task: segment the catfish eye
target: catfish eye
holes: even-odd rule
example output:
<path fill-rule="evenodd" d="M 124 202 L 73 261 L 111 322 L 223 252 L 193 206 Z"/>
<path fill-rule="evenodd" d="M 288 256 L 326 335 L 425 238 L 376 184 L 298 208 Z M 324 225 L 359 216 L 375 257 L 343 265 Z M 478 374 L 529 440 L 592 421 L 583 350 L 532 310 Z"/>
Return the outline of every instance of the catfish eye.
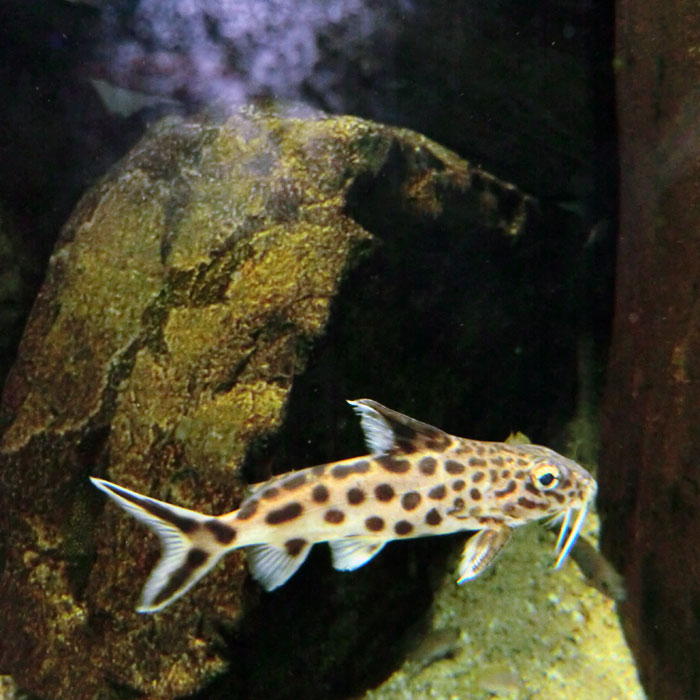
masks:
<path fill-rule="evenodd" d="M 533 485 L 540 490 L 545 491 L 553 489 L 558 485 L 560 478 L 560 471 L 556 466 L 549 464 L 548 464 L 535 467 L 530 474 Z"/>

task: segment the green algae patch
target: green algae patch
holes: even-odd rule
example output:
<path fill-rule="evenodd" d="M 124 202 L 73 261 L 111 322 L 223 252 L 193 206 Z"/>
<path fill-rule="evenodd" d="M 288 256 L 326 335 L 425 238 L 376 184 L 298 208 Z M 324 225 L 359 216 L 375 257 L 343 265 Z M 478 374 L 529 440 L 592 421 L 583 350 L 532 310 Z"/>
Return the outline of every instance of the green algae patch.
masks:
<path fill-rule="evenodd" d="M 134 613 L 140 590 L 159 553 L 154 538 L 87 487 L 89 475 L 102 476 L 154 497 L 217 514 L 237 508 L 246 485 L 240 470 L 252 452 L 275 436 L 286 422 L 290 391 L 322 338 L 341 293 L 353 302 L 346 278 L 380 247 L 386 257 L 394 254 L 361 219 L 363 195 L 379 185 L 389 190 L 381 216 L 401 222 L 413 237 L 428 223 L 488 220 L 478 231 L 502 237 L 524 229 L 532 201 L 418 135 L 353 118 L 318 115 L 305 119 L 250 108 L 217 121 L 204 117 L 166 119 L 154 126 L 133 150 L 82 198 L 62 232 L 6 386 L 1 411 L 0 510 L 6 518 L 0 643 L 1 673 L 11 673 L 19 686 L 49 700 L 133 697 L 171 698 L 192 694 L 226 672 L 232 662 L 224 637 L 239 626 L 246 606 L 244 554 L 232 553 L 183 600 L 153 617 Z M 355 649 L 354 622 L 336 615 L 348 638 L 345 647 Z M 363 599 L 375 600 L 363 583 L 358 585 Z M 370 335 L 379 337 L 384 319 Z"/>

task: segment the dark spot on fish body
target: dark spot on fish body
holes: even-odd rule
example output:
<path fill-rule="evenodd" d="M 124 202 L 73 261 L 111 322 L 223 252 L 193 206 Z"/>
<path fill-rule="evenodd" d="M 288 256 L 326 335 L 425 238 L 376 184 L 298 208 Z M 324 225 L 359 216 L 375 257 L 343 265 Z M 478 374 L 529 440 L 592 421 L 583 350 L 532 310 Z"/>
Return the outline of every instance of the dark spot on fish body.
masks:
<path fill-rule="evenodd" d="M 528 464 L 528 460 L 527 460 L 523 458 L 518 458 L 517 461 L 517 465 L 521 466 L 525 466 Z"/>
<path fill-rule="evenodd" d="M 303 512 L 303 508 L 301 504 L 297 502 L 291 502 L 280 508 L 271 511 L 266 515 L 265 520 L 268 524 L 275 525 L 285 523 L 298 517 Z"/>
<path fill-rule="evenodd" d="M 503 512 L 511 516 L 516 515 L 517 507 L 513 502 L 509 501 L 504 503 L 501 508 Z"/>
<path fill-rule="evenodd" d="M 225 545 L 229 544 L 236 538 L 236 529 L 215 518 L 212 518 L 204 523 L 205 528 L 209 530 L 214 536 L 218 543 Z"/>
<path fill-rule="evenodd" d="M 515 480 L 511 479 L 503 490 L 495 490 L 494 494 L 497 498 L 501 498 L 506 496 L 512 493 L 516 490 L 517 486 Z"/>
<path fill-rule="evenodd" d="M 498 466 L 500 467 L 504 465 L 503 457 L 497 456 L 492 458 L 490 460 L 493 465 Z"/>
<path fill-rule="evenodd" d="M 433 451 L 438 452 L 443 452 L 447 450 L 450 446 L 452 444 L 450 439 L 446 435 L 440 436 L 436 435 L 436 436 L 427 440 L 426 440 L 425 444 L 427 448 Z"/>
<path fill-rule="evenodd" d="M 518 504 L 526 508 L 530 509 L 534 509 L 538 507 L 537 503 L 530 500 L 522 496 L 518 498 Z"/>
<path fill-rule="evenodd" d="M 418 492 L 412 491 L 414 492 L 408 492 L 403 495 L 401 499 L 401 504 L 404 510 L 411 511 L 418 507 L 421 501 L 421 497 Z"/>
<path fill-rule="evenodd" d="M 409 471 L 410 467 L 410 461 L 403 459 L 397 459 L 391 455 L 385 455 L 374 459 L 380 466 L 380 467 L 389 472 L 394 473 L 403 474 Z"/>
<path fill-rule="evenodd" d="M 425 521 L 428 525 L 435 526 L 439 525 L 442 521 L 442 517 L 436 508 L 432 508 L 425 516 Z"/>
<path fill-rule="evenodd" d="M 325 503 L 329 498 L 329 491 L 327 487 L 322 484 L 317 484 L 312 490 L 312 500 L 317 503 Z"/>
<path fill-rule="evenodd" d="M 338 479 L 342 479 L 347 477 L 351 472 L 351 471 L 348 465 L 337 465 L 331 469 L 331 474 L 334 478 Z"/>
<path fill-rule="evenodd" d="M 395 492 L 392 486 L 386 483 L 377 485 L 374 491 L 376 499 L 383 502 L 388 502 L 392 500 L 395 494 Z"/>
<path fill-rule="evenodd" d="M 510 470 L 506 469 L 503 469 L 501 472 L 501 478 L 505 479 L 510 478 L 511 472 L 510 474 Z"/>
<path fill-rule="evenodd" d="M 421 473 L 425 475 L 432 475 L 436 472 L 436 467 L 437 461 L 432 457 L 427 456 L 421 459 L 419 463 L 418 467 Z"/>
<path fill-rule="evenodd" d="M 362 503 L 365 499 L 365 494 L 363 490 L 357 487 L 354 487 L 347 491 L 347 499 L 350 505 L 358 505 Z"/>
<path fill-rule="evenodd" d="M 261 497 L 268 500 L 276 498 L 279 494 L 278 488 L 272 486 L 265 489 L 261 492 Z"/>
<path fill-rule="evenodd" d="M 477 501 L 481 500 L 482 496 L 481 492 L 476 488 L 472 488 L 470 491 L 470 497 L 472 500 Z"/>
<path fill-rule="evenodd" d="M 444 484 L 439 485 L 434 487 L 428 492 L 428 498 L 435 500 L 439 500 L 443 499 L 446 495 L 446 488 Z"/>
<path fill-rule="evenodd" d="M 525 478 L 526 474 L 526 472 L 522 470 L 517 470 L 514 475 L 516 479 L 521 480 Z"/>
<path fill-rule="evenodd" d="M 489 469 L 489 474 L 491 483 L 495 483 L 498 479 L 498 474 L 497 470 L 493 469 Z"/>
<path fill-rule="evenodd" d="M 452 484 L 452 488 L 456 491 L 460 491 L 464 489 L 466 485 L 465 481 L 462 479 L 456 479 Z"/>
<path fill-rule="evenodd" d="M 361 460 L 361 461 L 348 464 L 342 464 L 334 466 L 331 470 L 331 473 L 334 478 L 342 479 L 353 473 L 363 474 L 369 471 L 370 463 L 366 460 Z"/>
<path fill-rule="evenodd" d="M 535 495 L 539 496 L 540 494 L 539 490 L 530 482 L 529 481 L 524 485 L 525 490 L 534 495 Z"/>
<path fill-rule="evenodd" d="M 324 515 L 325 521 L 332 524 L 339 524 L 343 522 L 345 518 L 344 512 L 338 509 L 329 509 Z"/>
<path fill-rule="evenodd" d="M 473 457 L 469 459 L 469 465 L 472 467 L 485 467 L 487 464 L 486 460 L 478 457 Z"/>
<path fill-rule="evenodd" d="M 463 473 L 465 469 L 464 465 L 454 460 L 447 460 L 445 464 L 445 470 L 449 473 L 454 475 Z"/>
<path fill-rule="evenodd" d="M 236 516 L 237 520 L 247 520 L 254 516 L 258 508 L 259 502 L 256 498 L 252 498 L 247 500 L 243 503 Z"/>
<path fill-rule="evenodd" d="M 484 455 L 485 451 L 485 449 L 483 445 L 476 445 L 476 451 L 477 455 L 481 456 Z"/>
<path fill-rule="evenodd" d="M 566 498 L 562 493 L 554 491 L 550 491 L 551 495 L 556 499 L 559 504 L 563 504 L 565 502 Z"/>
<path fill-rule="evenodd" d="M 369 516 L 365 521 L 365 525 L 367 529 L 373 532 L 377 532 L 382 530 L 385 526 L 385 522 L 381 517 L 375 516 Z"/>
<path fill-rule="evenodd" d="M 307 479 L 306 475 L 302 473 L 303 474 L 298 474 L 288 478 L 282 482 L 282 487 L 285 489 L 290 491 L 295 490 L 305 484 Z"/>
<path fill-rule="evenodd" d="M 458 497 L 454 499 L 453 504 L 453 511 L 451 512 L 459 512 L 463 511 L 465 506 L 465 502 L 463 498 L 459 497 Z"/>
<path fill-rule="evenodd" d="M 396 447 L 399 452 L 406 455 L 415 453 L 417 450 L 415 443 L 407 440 L 396 440 Z"/>
<path fill-rule="evenodd" d="M 477 471 L 473 473 L 471 478 L 473 483 L 478 483 L 484 479 L 485 475 L 486 474 L 482 471 Z"/>
<path fill-rule="evenodd" d="M 457 452 L 460 454 L 469 454 L 473 452 L 474 451 L 472 446 L 466 444 L 462 444 L 458 447 Z"/>
<path fill-rule="evenodd" d="M 400 536 L 404 536 L 410 534 L 414 528 L 413 524 L 406 520 L 400 520 L 395 524 L 394 529 L 395 533 Z"/>
<path fill-rule="evenodd" d="M 565 489 L 570 487 L 571 485 L 571 480 L 568 478 L 566 478 L 561 485 L 561 488 Z"/>
<path fill-rule="evenodd" d="M 286 541 L 285 546 L 286 550 L 289 555 L 294 557 L 298 556 L 308 542 L 302 538 L 293 538 Z"/>
<path fill-rule="evenodd" d="M 311 468 L 311 472 L 313 476 L 318 477 L 324 474 L 327 467 L 326 463 L 321 465 L 318 465 Z"/>

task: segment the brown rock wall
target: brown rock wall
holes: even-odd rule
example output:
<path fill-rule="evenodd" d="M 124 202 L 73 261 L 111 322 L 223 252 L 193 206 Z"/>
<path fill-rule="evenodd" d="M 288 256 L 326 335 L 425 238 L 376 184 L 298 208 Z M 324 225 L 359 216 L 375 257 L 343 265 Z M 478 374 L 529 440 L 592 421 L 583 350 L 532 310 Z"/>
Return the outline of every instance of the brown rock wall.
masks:
<path fill-rule="evenodd" d="M 603 547 L 624 573 L 629 597 L 620 610 L 650 698 L 657 700 L 682 700 L 700 697 L 700 555 L 695 539 L 700 530 L 700 383 L 700 101 L 696 90 L 700 79 L 700 9 L 695 2 L 666 3 L 618 1 L 617 92 L 620 131 L 621 201 L 616 310 L 604 414 L 600 501 L 603 518 Z"/>

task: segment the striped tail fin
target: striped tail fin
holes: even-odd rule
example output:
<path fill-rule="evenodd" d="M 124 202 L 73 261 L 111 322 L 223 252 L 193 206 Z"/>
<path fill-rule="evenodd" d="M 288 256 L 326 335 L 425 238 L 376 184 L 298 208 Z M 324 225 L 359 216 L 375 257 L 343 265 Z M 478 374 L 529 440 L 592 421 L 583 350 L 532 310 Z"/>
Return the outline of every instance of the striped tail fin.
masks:
<path fill-rule="evenodd" d="M 206 515 L 147 497 L 104 480 L 91 477 L 92 483 L 140 521 L 150 527 L 159 537 L 162 547 L 162 555 L 145 584 L 137 611 L 143 613 L 152 613 L 162 609 L 181 596 L 211 569 L 226 552 L 233 548 L 232 544 L 236 537 L 236 530 L 219 518 Z"/>

